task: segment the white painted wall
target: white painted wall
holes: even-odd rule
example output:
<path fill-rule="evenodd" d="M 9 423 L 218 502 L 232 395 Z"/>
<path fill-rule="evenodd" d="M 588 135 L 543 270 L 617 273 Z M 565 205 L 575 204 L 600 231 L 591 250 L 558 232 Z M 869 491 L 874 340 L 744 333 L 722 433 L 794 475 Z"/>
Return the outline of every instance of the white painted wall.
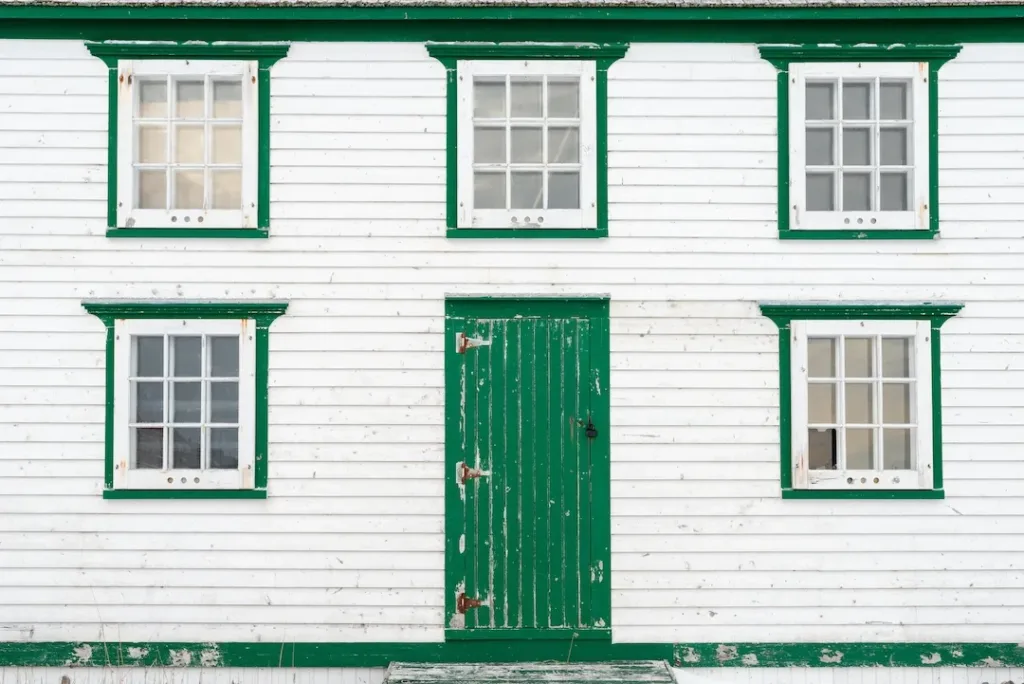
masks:
<path fill-rule="evenodd" d="M 608 293 L 612 296 L 613 620 L 616 641 L 1003 641 L 1022 625 L 1024 516 L 1018 444 L 1024 441 L 1024 319 L 1020 185 L 1024 179 L 1024 46 L 968 46 L 941 74 L 942 240 L 915 243 L 779 242 L 775 225 L 775 73 L 750 45 L 636 45 L 609 73 L 611 239 L 599 241 L 449 241 L 444 236 L 444 69 L 417 44 L 303 44 L 273 69 L 272 240 L 210 242 L 105 239 L 106 69 L 78 43 L 0 41 L 0 568 L 0 640 L 358 641 L 443 639 L 443 297 L 445 293 Z M 270 497 L 267 501 L 103 501 L 103 326 L 79 307 L 86 298 L 280 298 L 292 303 L 271 332 Z M 946 501 L 781 501 L 778 478 L 778 376 L 775 326 L 757 314 L 756 299 L 963 299 L 968 307 L 943 329 Z"/>

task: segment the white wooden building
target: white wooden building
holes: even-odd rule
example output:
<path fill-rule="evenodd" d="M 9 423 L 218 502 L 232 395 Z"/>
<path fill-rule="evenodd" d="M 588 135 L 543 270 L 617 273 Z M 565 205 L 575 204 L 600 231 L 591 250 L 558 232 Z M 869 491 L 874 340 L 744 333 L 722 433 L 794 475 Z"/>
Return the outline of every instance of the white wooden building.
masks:
<path fill-rule="evenodd" d="M 1024 680 L 1024 5 L 998 0 L 742 0 L 361 2 L 249 0 L 0 0 L 0 684 L 382 683 L 389 664 L 668 662 L 680 683 L 997 684 Z"/>

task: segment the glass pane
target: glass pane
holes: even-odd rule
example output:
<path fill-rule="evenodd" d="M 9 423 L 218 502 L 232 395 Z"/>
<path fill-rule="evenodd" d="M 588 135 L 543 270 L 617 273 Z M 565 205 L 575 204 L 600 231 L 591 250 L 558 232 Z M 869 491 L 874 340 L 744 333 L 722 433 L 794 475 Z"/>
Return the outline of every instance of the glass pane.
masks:
<path fill-rule="evenodd" d="M 165 163 L 167 159 L 167 129 L 163 126 L 143 126 L 138 128 L 138 139 L 137 162 L 142 163 Z"/>
<path fill-rule="evenodd" d="M 210 421 L 214 423 L 237 423 L 239 412 L 239 387 L 237 382 L 215 382 L 210 384 Z"/>
<path fill-rule="evenodd" d="M 873 385 L 868 383 L 847 383 L 845 387 L 845 422 L 852 424 L 869 424 L 874 422 L 873 401 Z"/>
<path fill-rule="evenodd" d="M 909 89 L 907 83 L 897 83 L 889 82 L 880 84 L 880 115 L 882 120 L 904 120 L 909 118 L 907 112 L 907 96 Z"/>
<path fill-rule="evenodd" d="M 175 130 L 175 145 L 174 162 L 184 164 L 202 164 L 204 160 L 204 129 L 200 126 L 178 126 Z"/>
<path fill-rule="evenodd" d="M 165 383 L 161 382 L 135 382 L 135 408 L 133 422 L 140 423 L 164 423 L 163 395 Z"/>
<path fill-rule="evenodd" d="M 223 164 L 242 164 L 242 130 L 240 126 L 217 126 L 212 129 L 212 148 L 211 153 L 212 163 Z"/>
<path fill-rule="evenodd" d="M 907 424 L 911 422 L 910 411 L 910 384 L 884 383 L 883 388 L 883 422 L 893 424 Z"/>
<path fill-rule="evenodd" d="M 580 177 L 578 173 L 550 173 L 548 180 L 548 209 L 580 209 Z"/>
<path fill-rule="evenodd" d="M 201 337 L 194 336 L 192 337 L 172 337 L 174 366 L 172 374 L 176 377 L 201 377 L 201 356 L 202 352 Z"/>
<path fill-rule="evenodd" d="M 203 171 L 178 171 L 174 177 L 175 181 L 174 208 L 179 209 L 202 209 L 204 201 Z"/>
<path fill-rule="evenodd" d="M 543 183 L 543 174 L 538 172 L 517 172 L 511 174 L 511 209 L 533 209 L 542 207 L 543 195 L 542 189 Z"/>
<path fill-rule="evenodd" d="M 579 114 L 579 82 L 548 82 L 548 118 L 577 118 Z"/>
<path fill-rule="evenodd" d="M 167 118 L 167 85 L 165 80 L 154 81 L 140 80 L 139 85 L 139 105 L 137 118 Z"/>
<path fill-rule="evenodd" d="M 172 469 L 201 469 L 200 451 L 201 447 L 200 436 L 200 428 L 176 428 L 172 430 L 173 440 Z"/>
<path fill-rule="evenodd" d="M 911 454 L 911 429 L 884 429 L 882 434 L 883 438 L 883 468 L 887 470 L 909 470 L 913 469 Z"/>
<path fill-rule="evenodd" d="M 911 377 L 910 369 L 911 357 L 911 340 L 907 338 L 883 338 L 881 344 L 882 348 L 883 372 L 883 377 Z"/>
<path fill-rule="evenodd" d="M 849 378 L 862 378 L 873 377 L 873 338 L 845 338 L 845 376 Z"/>
<path fill-rule="evenodd" d="M 825 384 L 813 383 L 808 386 L 808 424 L 836 424 L 835 413 L 835 385 L 830 383 Z"/>
<path fill-rule="evenodd" d="M 217 469 L 234 469 L 238 467 L 238 428 L 214 428 L 209 430 L 210 438 L 210 468 Z"/>
<path fill-rule="evenodd" d="M 227 118 L 242 119 L 242 96 L 241 83 L 237 81 L 214 81 L 213 86 L 213 117 L 218 118 Z"/>
<path fill-rule="evenodd" d="M 871 129 L 857 128 L 843 128 L 843 149 L 842 164 L 846 166 L 863 166 L 871 164 Z"/>
<path fill-rule="evenodd" d="M 208 340 L 210 355 L 210 377 L 227 378 L 237 377 L 239 372 L 239 339 L 235 337 L 213 337 Z"/>
<path fill-rule="evenodd" d="M 837 466 L 837 430 L 833 428 L 820 429 L 812 428 L 808 430 L 809 468 L 813 470 L 834 470 Z"/>
<path fill-rule="evenodd" d="M 164 377 L 164 364 L 163 359 L 164 341 L 163 337 L 155 336 L 139 336 L 134 338 L 136 355 L 135 362 L 135 375 L 141 377 Z"/>
<path fill-rule="evenodd" d="M 843 211 L 871 211 L 871 204 L 872 190 L 870 173 L 843 173 Z"/>
<path fill-rule="evenodd" d="M 506 209 L 506 191 L 505 182 L 506 178 L 504 173 L 488 173 L 474 172 L 474 207 L 478 209 Z"/>
<path fill-rule="evenodd" d="M 510 108 L 512 117 L 532 117 L 539 118 L 543 116 L 542 105 L 542 83 L 538 81 L 513 78 L 510 87 L 511 97 Z"/>
<path fill-rule="evenodd" d="M 505 118 L 505 81 L 493 82 L 474 80 L 474 118 Z"/>
<path fill-rule="evenodd" d="M 135 462 L 133 467 L 137 469 L 163 469 L 163 428 L 134 428 L 134 450 Z"/>
<path fill-rule="evenodd" d="M 808 211 L 832 211 L 835 205 L 834 201 L 835 193 L 835 174 L 829 173 L 808 173 L 806 177 L 806 203 Z"/>
<path fill-rule="evenodd" d="M 843 88 L 843 108 L 842 119 L 861 120 L 873 118 L 871 114 L 871 97 L 872 85 L 867 83 L 844 83 Z"/>
<path fill-rule="evenodd" d="M 242 206 L 242 175 L 240 171 L 234 170 L 212 170 L 211 174 L 212 190 L 212 209 L 239 210 Z"/>
<path fill-rule="evenodd" d="M 881 185 L 881 210 L 886 211 L 909 211 L 908 173 L 882 173 L 880 177 Z"/>
<path fill-rule="evenodd" d="M 579 131 L 575 128 L 549 128 L 548 133 L 548 162 L 557 163 L 578 163 L 580 159 L 580 152 Z"/>
<path fill-rule="evenodd" d="M 474 128 L 474 163 L 506 163 L 505 145 L 506 141 L 506 130 L 501 128 Z"/>
<path fill-rule="evenodd" d="M 805 112 L 806 120 L 834 120 L 834 84 L 828 83 L 807 83 L 805 94 L 806 101 Z"/>
<path fill-rule="evenodd" d="M 167 209 L 166 176 L 166 170 L 140 170 L 137 174 L 137 206 L 141 209 Z"/>
<path fill-rule="evenodd" d="M 175 115 L 179 118 L 204 118 L 204 86 L 202 81 L 177 81 L 176 86 L 176 104 Z"/>
<path fill-rule="evenodd" d="M 171 423 L 201 423 L 201 382 L 177 382 L 172 384 L 172 398 L 173 413 Z"/>
<path fill-rule="evenodd" d="M 806 144 L 806 164 L 811 165 L 832 165 L 834 162 L 834 131 L 831 129 L 807 129 L 805 138 Z"/>
<path fill-rule="evenodd" d="M 810 378 L 835 378 L 835 340 L 830 338 L 808 338 L 808 373 Z"/>
<path fill-rule="evenodd" d="M 846 429 L 846 468 L 856 470 L 869 470 L 874 468 L 874 429 Z"/>
<path fill-rule="evenodd" d="M 882 165 L 905 165 L 909 164 L 908 143 L 908 131 L 904 128 L 883 128 L 880 132 L 880 159 Z"/>
<path fill-rule="evenodd" d="M 516 163 L 539 163 L 543 161 L 542 139 L 542 128 L 512 128 L 511 133 L 511 162 Z"/>

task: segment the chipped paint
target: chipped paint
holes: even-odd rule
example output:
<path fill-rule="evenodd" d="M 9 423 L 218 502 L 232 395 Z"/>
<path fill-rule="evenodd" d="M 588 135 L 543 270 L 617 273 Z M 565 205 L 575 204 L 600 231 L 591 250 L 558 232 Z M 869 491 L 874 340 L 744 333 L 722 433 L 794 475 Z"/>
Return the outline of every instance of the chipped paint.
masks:
<path fill-rule="evenodd" d="M 721 644 L 716 647 L 716 660 L 720 663 L 735 660 L 738 658 L 738 651 L 737 646 Z"/>
<path fill-rule="evenodd" d="M 74 648 L 74 654 L 75 662 L 68 663 L 74 665 L 87 665 L 91 663 L 93 652 L 93 648 L 91 644 L 85 643 Z"/>
<path fill-rule="evenodd" d="M 822 663 L 835 664 L 842 662 L 843 657 L 843 653 L 839 651 L 828 649 L 822 649 L 820 659 Z"/>
<path fill-rule="evenodd" d="M 129 647 L 127 651 L 129 659 L 134 660 L 140 660 L 145 658 L 149 653 L 149 649 L 144 647 Z"/>
<path fill-rule="evenodd" d="M 684 647 L 679 657 L 677 657 L 677 663 L 680 659 L 683 663 L 692 664 L 696 664 L 701 662 L 701 654 L 691 647 Z"/>
<path fill-rule="evenodd" d="M 215 644 L 211 644 L 209 648 L 207 648 L 200 652 L 200 665 L 203 667 L 214 667 L 220 664 L 220 653 L 219 649 Z"/>
<path fill-rule="evenodd" d="M 940 663 L 942 659 L 940 653 L 931 653 L 933 654 L 926 655 L 922 654 L 921 659 L 922 665 L 935 665 Z"/>
<path fill-rule="evenodd" d="M 192 652 L 187 649 L 176 650 L 172 649 L 169 653 L 170 659 L 169 664 L 173 667 L 188 667 L 192 662 Z"/>
<path fill-rule="evenodd" d="M 758 666 L 759 662 L 758 658 L 756 654 L 749 653 L 742 655 L 741 660 L 742 664 L 746 666 Z"/>

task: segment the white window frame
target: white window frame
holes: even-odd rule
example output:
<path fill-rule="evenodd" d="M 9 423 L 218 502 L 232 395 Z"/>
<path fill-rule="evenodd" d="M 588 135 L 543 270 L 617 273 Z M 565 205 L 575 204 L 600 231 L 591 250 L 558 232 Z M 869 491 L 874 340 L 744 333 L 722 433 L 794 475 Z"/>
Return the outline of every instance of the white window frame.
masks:
<path fill-rule="evenodd" d="M 789 102 L 790 200 L 789 204 L 790 226 L 796 230 L 928 230 L 930 221 L 929 192 L 930 178 L 928 62 L 887 62 L 823 63 L 792 63 L 789 69 Z M 910 194 L 910 210 L 903 211 L 842 212 L 806 211 L 805 89 L 806 80 L 854 77 L 860 79 L 889 78 L 911 81 L 910 110 L 913 117 L 910 139 L 910 179 L 913 189 Z M 841 201 L 841 191 L 836 191 Z"/>
<path fill-rule="evenodd" d="M 254 338 L 255 320 L 119 319 L 115 321 L 114 366 L 116 374 L 114 392 L 114 490 L 243 490 L 255 488 L 255 380 L 256 353 Z M 131 438 L 132 398 L 131 394 L 132 340 L 134 336 L 157 335 L 239 335 L 239 404 L 238 469 L 146 469 L 138 470 L 132 467 Z M 165 354 L 165 377 L 169 360 Z"/>
<path fill-rule="evenodd" d="M 457 65 L 458 87 L 457 120 L 457 146 L 458 228 L 523 229 L 591 229 L 597 227 L 597 149 L 596 64 L 594 60 L 460 60 Z M 577 76 L 580 83 L 580 209 L 552 209 L 476 210 L 473 205 L 474 195 L 473 164 L 474 160 L 473 83 L 476 76 L 504 77 L 525 75 Z"/>
<path fill-rule="evenodd" d="M 794 489 L 871 491 L 876 490 L 933 490 L 932 395 L 931 321 L 863 320 L 839 321 L 831 320 L 795 321 L 791 321 L 791 440 Z M 808 337 L 831 337 L 840 336 L 861 337 L 878 335 L 913 337 L 914 351 L 912 357 L 915 392 L 911 392 L 911 410 L 916 423 L 916 438 L 912 441 L 916 457 L 914 470 L 810 470 L 809 465 L 808 426 Z M 837 379 L 843 379 L 844 369 L 837 367 Z"/>
<path fill-rule="evenodd" d="M 258 61 L 197 60 L 119 60 L 119 71 L 117 153 L 117 227 L 192 229 L 215 228 L 256 228 L 258 197 L 258 122 L 259 110 Z M 238 210 L 212 209 L 136 209 L 134 164 L 137 139 L 134 118 L 138 90 L 135 86 L 139 77 L 198 76 L 205 77 L 240 76 L 242 88 L 242 205 Z M 212 142 L 207 134 L 203 140 L 208 149 Z M 173 139 L 173 129 L 168 125 L 168 136 Z"/>

